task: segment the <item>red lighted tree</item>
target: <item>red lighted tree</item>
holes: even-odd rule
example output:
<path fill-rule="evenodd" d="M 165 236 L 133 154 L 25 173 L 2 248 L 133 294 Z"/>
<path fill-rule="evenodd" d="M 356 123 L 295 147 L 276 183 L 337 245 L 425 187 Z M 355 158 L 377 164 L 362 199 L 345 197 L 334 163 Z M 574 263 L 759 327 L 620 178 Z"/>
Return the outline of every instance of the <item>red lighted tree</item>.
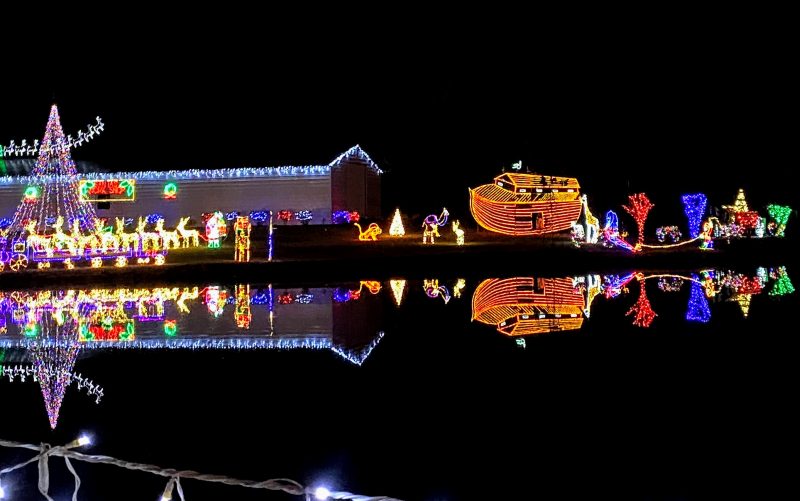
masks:
<path fill-rule="evenodd" d="M 646 293 L 644 276 L 639 272 L 636 276 L 640 289 L 640 294 L 637 301 L 629 310 L 626 314 L 626 316 L 634 315 L 633 326 L 642 327 L 646 328 L 650 326 L 657 315 L 652 308 Z"/>
<path fill-rule="evenodd" d="M 643 244 L 644 238 L 644 227 L 649 211 L 655 206 L 649 200 L 645 193 L 639 193 L 634 195 L 629 195 L 629 206 L 623 206 L 624 209 L 633 217 L 637 224 L 638 234 L 637 244 L 639 245 Z"/>

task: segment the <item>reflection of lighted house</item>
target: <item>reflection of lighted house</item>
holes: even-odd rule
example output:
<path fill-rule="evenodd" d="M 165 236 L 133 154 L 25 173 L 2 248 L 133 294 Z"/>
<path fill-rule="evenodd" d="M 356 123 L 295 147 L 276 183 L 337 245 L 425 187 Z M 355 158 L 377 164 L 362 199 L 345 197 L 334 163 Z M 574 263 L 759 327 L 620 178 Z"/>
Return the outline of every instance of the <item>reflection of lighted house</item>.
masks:
<path fill-rule="evenodd" d="M 494 178 L 494 183 L 480 186 L 470 190 L 470 208 L 474 218 L 481 226 L 491 231 L 509 235 L 537 235 L 570 229 L 579 218 L 581 210 L 580 187 L 576 178 L 544 176 L 540 175 L 516 173 L 505 173 Z"/>
<path fill-rule="evenodd" d="M 575 291 L 572 278 L 546 278 L 518 277 L 503 279 L 489 279 L 484 281 L 477 287 L 473 296 L 472 309 L 472 319 L 484 323 L 496 326 L 498 331 L 509 336 L 518 336 L 558 331 L 580 329 L 583 322 L 584 295 Z"/>

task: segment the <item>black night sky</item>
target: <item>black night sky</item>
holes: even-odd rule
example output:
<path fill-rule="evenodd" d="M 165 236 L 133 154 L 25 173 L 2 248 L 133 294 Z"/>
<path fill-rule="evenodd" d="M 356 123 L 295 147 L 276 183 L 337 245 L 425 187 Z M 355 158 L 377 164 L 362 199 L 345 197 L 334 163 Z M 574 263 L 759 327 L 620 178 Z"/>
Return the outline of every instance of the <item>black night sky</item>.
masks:
<path fill-rule="evenodd" d="M 679 196 L 704 191 L 713 207 L 732 203 L 740 186 L 758 211 L 771 202 L 798 208 L 794 179 L 798 80 L 793 38 L 777 25 L 730 19 L 727 12 L 683 13 L 603 12 L 613 23 L 585 10 L 556 19 L 526 11 L 490 13 L 465 5 L 447 12 L 382 6 L 372 19 L 350 14 L 310 22 L 307 12 L 293 14 L 229 8 L 219 11 L 146 12 L 115 5 L 94 12 L 100 21 L 4 35 L 0 141 L 42 139 L 50 104 L 57 102 L 66 134 L 103 118 L 106 131 L 72 155 L 112 171 L 325 164 L 358 143 L 383 170 L 383 213 L 387 217 L 395 207 L 412 216 L 439 212 L 443 206 L 470 227 L 467 188 L 484 184 L 517 161 L 542 174 L 577 177 L 596 215 L 621 206 L 629 193 L 645 192 L 656 205 L 648 225 L 680 224 L 685 220 Z M 619 493 L 634 499 L 688 499 L 698 485 L 713 497 L 743 481 L 763 495 L 760 474 L 790 478 L 774 456 L 764 472 L 749 468 L 783 442 L 797 416 L 786 407 L 791 368 L 789 343 L 783 335 L 792 318 L 767 311 L 763 338 L 735 332 L 740 316 L 703 336 L 674 322 L 663 331 L 631 334 L 625 307 L 615 306 L 627 329 L 550 336 L 505 360 L 509 345 L 490 327 L 468 322 L 469 297 L 442 317 L 417 288 L 424 315 L 403 317 L 363 373 L 314 353 L 319 369 L 305 371 L 296 352 L 263 370 L 260 354 L 181 353 L 133 354 L 106 354 L 80 362 L 97 374 L 118 367 L 115 383 L 131 408 L 131 423 L 102 423 L 104 409 L 86 422 L 107 429 L 106 444 L 117 444 L 123 456 L 259 479 L 297 470 L 309 483 L 323 473 L 346 476 L 340 487 L 418 499 L 477 499 L 472 480 L 487 499 L 501 499 L 500 492 L 528 500 L 527 484 L 542 481 L 551 498 L 564 499 L 564 492 Z M 242 414 L 236 437 L 252 433 L 253 445 L 220 441 L 193 462 L 196 436 L 228 434 L 211 420 L 234 421 L 224 403 L 252 397 L 266 372 L 264 415 Z M 1 417 L 0 438 L 62 443 L 83 419 L 73 394 L 62 431 L 42 438 L 42 408 L 8 409 L 15 421 L 40 419 L 15 434 Z M 294 447 L 291 419 L 309 432 L 303 444 L 328 440 L 317 453 Z M 208 376 L 217 365 L 237 373 L 225 380 Z M 393 454 L 385 466 L 372 462 L 373 453 Z M 369 429 L 387 429 L 384 440 L 371 441 Z M 84 483 L 117 481 L 86 473 Z M 282 457 L 268 457 L 275 443 L 284 449 Z M 248 454 L 263 455 L 258 463 L 242 459 Z M 211 491 L 234 497 L 237 489 Z M 434 319 L 421 330 L 419 317 Z M 286 373 L 293 380 L 280 390 Z"/>
<path fill-rule="evenodd" d="M 708 193 L 711 205 L 731 204 L 738 187 L 745 187 L 754 206 L 794 201 L 794 187 L 781 181 L 790 172 L 795 156 L 789 148 L 795 72 L 784 62 L 779 30 L 768 38 L 692 30 L 681 32 L 639 30 L 624 34 L 611 30 L 547 33 L 531 28 L 532 33 L 511 27 L 502 35 L 427 22 L 419 33 L 379 24 L 353 23 L 332 33 L 293 41 L 273 33 L 258 36 L 248 27 L 233 37 L 217 34 L 187 38 L 165 32 L 138 39 L 113 38 L 117 57 L 103 58 L 92 52 L 57 62 L 63 67 L 50 78 L 7 77 L 3 84 L 7 94 L 0 122 L 0 139 L 40 138 L 54 95 L 67 133 L 83 127 L 100 114 L 108 126 L 102 136 L 74 153 L 76 159 L 91 160 L 112 171 L 280 165 L 324 164 L 358 142 L 388 174 L 384 179 L 384 208 L 427 213 L 445 205 L 467 215 L 467 187 L 485 183 L 518 159 L 536 173 L 577 176 L 597 212 L 619 208 L 627 194 L 646 190 L 658 207 L 652 217 L 683 218 L 678 195 L 692 190 Z"/>

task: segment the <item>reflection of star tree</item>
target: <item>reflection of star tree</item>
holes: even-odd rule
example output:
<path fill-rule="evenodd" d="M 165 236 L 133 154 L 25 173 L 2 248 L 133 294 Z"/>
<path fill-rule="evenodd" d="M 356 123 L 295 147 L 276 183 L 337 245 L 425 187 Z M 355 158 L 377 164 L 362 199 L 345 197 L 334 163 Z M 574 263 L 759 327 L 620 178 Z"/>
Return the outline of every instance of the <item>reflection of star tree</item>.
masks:
<path fill-rule="evenodd" d="M 57 107 L 52 105 L 44 137 L 40 147 L 37 161 L 32 176 L 35 183 L 41 183 L 38 191 L 39 195 L 32 200 L 23 199 L 16 211 L 11 228 L 12 232 L 21 231 L 26 220 L 37 220 L 37 230 L 41 233 L 45 232 L 48 218 L 62 216 L 68 225 L 76 216 L 81 222 L 82 230 L 92 231 L 92 219 L 97 216 L 91 203 L 78 200 L 77 171 L 64 136 Z"/>
<path fill-rule="evenodd" d="M 645 193 L 637 193 L 639 194 L 629 195 L 629 205 L 623 207 L 634 219 L 636 221 L 638 232 L 638 237 L 637 242 L 640 246 L 644 241 L 644 227 L 649 211 L 655 206 L 649 200 Z"/>
<path fill-rule="evenodd" d="M 626 314 L 626 316 L 633 314 L 635 314 L 633 325 L 639 327 L 649 327 L 657 315 L 652 308 L 646 293 L 644 276 L 641 274 L 637 274 L 636 278 L 638 282 L 640 290 L 640 294 L 637 301 Z"/>
<path fill-rule="evenodd" d="M 76 318 L 70 315 L 64 315 L 60 313 L 42 314 L 40 335 L 36 339 L 30 351 L 38 380 L 40 384 L 51 428 L 55 429 L 65 391 L 69 383 L 79 349 L 78 334 L 78 323 Z"/>

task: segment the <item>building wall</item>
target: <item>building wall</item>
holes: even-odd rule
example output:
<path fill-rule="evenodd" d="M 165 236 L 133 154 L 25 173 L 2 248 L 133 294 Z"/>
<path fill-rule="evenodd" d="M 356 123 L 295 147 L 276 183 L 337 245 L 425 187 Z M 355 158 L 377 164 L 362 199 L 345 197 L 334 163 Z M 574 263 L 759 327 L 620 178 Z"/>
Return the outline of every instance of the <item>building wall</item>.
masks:
<path fill-rule="evenodd" d="M 136 202 L 110 202 L 110 209 L 97 209 L 97 214 L 102 217 L 132 217 L 145 216 L 152 213 L 160 213 L 165 217 L 166 227 L 174 227 L 181 217 L 189 216 L 198 224 L 202 213 L 217 210 L 226 212 L 237 211 L 245 215 L 254 210 L 293 210 L 311 210 L 313 214 L 312 224 L 321 224 L 323 216 L 326 223 L 330 223 L 331 193 L 330 176 L 320 176 L 244 178 L 224 179 L 185 180 L 174 181 L 178 187 L 176 200 L 165 200 L 163 194 L 164 185 L 169 181 L 161 180 L 149 181 L 137 180 Z M 12 217 L 21 199 L 25 186 L 18 184 L 0 185 L 0 217 Z"/>
<path fill-rule="evenodd" d="M 340 210 L 357 211 L 362 215 L 369 218 L 381 218 L 380 176 L 363 160 L 356 157 L 344 160 L 336 167 L 332 168 L 331 175 L 332 195 L 332 211 Z"/>

